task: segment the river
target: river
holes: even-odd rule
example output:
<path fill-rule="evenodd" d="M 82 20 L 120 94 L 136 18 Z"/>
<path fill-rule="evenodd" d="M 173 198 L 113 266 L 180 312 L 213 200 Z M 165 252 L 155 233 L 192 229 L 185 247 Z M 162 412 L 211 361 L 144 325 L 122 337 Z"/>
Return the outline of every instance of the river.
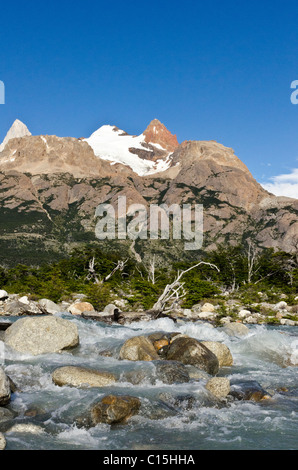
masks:
<path fill-rule="evenodd" d="M 201 322 L 182 322 L 175 324 L 171 319 L 161 319 L 150 322 L 135 323 L 127 326 L 107 325 L 62 314 L 60 316 L 73 322 L 78 326 L 81 345 L 72 351 L 36 357 L 29 356 L 6 349 L 4 367 L 6 372 L 16 384 L 18 391 L 12 395 L 12 400 L 8 408 L 17 416 L 11 424 L 30 423 L 43 427 L 44 432 L 39 434 L 11 432 L 5 432 L 8 450 L 73 450 L 263 450 L 297 450 L 298 446 L 298 327 L 252 325 L 249 334 L 243 337 L 230 337 L 220 329 Z M 126 372 L 140 368 L 147 369 L 154 375 L 154 366 L 149 363 L 135 363 L 117 360 L 116 352 L 113 358 L 102 356 L 99 352 L 113 348 L 115 352 L 129 338 L 158 331 L 179 332 L 203 341 L 222 341 L 229 347 L 234 359 L 234 366 L 220 369 L 219 376 L 228 377 L 232 383 L 239 381 L 256 380 L 272 395 L 271 399 L 259 402 L 249 401 L 234 401 L 222 406 L 211 406 L 207 399 L 206 380 L 202 379 L 183 384 L 167 385 L 159 381 L 153 384 L 146 380 L 135 386 L 124 380 Z M 103 396 L 111 393 L 138 396 L 142 402 L 141 412 L 126 424 L 111 427 L 105 424 L 89 429 L 81 428 L 74 424 L 76 418 L 84 413 L 94 401 L 99 401 Z M 112 386 L 102 389 L 79 389 L 67 387 L 59 388 L 52 383 L 51 374 L 55 369 L 67 365 L 83 366 L 115 373 L 119 381 Z M 182 401 L 178 412 L 156 416 L 156 410 L 160 405 L 160 397 L 195 397 L 191 407 Z M 289 359 L 294 366 L 287 366 Z"/>

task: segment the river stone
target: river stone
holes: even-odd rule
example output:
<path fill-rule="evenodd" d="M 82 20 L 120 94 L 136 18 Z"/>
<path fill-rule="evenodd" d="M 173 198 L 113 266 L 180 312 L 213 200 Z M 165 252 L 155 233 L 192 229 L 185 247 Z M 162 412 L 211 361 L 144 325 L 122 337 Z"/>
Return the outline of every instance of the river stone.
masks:
<path fill-rule="evenodd" d="M 4 407 L 0 407 L 0 427 L 8 422 L 12 421 L 14 418 L 14 414 L 8 409 Z"/>
<path fill-rule="evenodd" d="M 154 377 L 153 372 L 148 370 L 133 370 L 131 371 L 127 371 L 123 373 L 121 377 L 122 381 L 132 383 L 130 384 L 137 385 L 146 383 L 148 384 L 155 385 L 156 381 Z"/>
<path fill-rule="evenodd" d="M 188 372 L 190 379 L 193 380 L 197 381 L 202 380 L 208 380 L 210 377 L 208 373 L 204 371 L 203 370 L 191 365 L 187 365 L 185 366 Z"/>
<path fill-rule="evenodd" d="M 203 341 L 202 344 L 203 344 L 211 351 L 215 354 L 218 359 L 219 363 L 219 367 L 229 367 L 233 365 L 233 358 L 229 348 L 224 344 L 219 342 L 207 341 Z"/>
<path fill-rule="evenodd" d="M 248 332 L 250 331 L 248 327 L 241 323 L 233 322 L 232 323 L 228 323 L 223 327 L 223 331 L 229 336 L 245 336 L 250 333 Z"/>
<path fill-rule="evenodd" d="M 206 385 L 206 389 L 212 393 L 215 397 L 220 398 L 226 398 L 227 396 L 230 392 L 231 388 L 229 379 L 220 377 L 215 377 L 208 381 Z"/>
<path fill-rule="evenodd" d="M 38 302 L 43 311 L 48 314 L 53 315 L 54 315 L 60 312 L 61 310 L 61 308 L 55 303 L 48 299 L 43 299 Z"/>
<path fill-rule="evenodd" d="M 9 295 L 8 294 L 5 290 L 0 290 L 0 301 L 4 301 L 4 300 L 8 299 Z"/>
<path fill-rule="evenodd" d="M 134 337 L 126 341 L 122 347 L 120 351 L 119 357 L 123 360 L 138 361 L 149 361 L 158 360 L 159 357 L 151 341 L 147 337 L 141 336 L 137 336 L 139 337 Z"/>
<path fill-rule="evenodd" d="M 288 305 L 285 301 L 280 301 L 280 302 L 273 306 L 273 310 L 277 311 L 282 310 L 286 310 Z"/>
<path fill-rule="evenodd" d="M 0 435 L 0 451 L 3 451 L 6 447 L 6 440 L 3 434 L 1 432 Z"/>
<path fill-rule="evenodd" d="M 202 306 L 201 311 L 202 312 L 208 312 L 213 313 L 215 312 L 215 308 L 213 304 L 207 303 L 206 303 Z"/>
<path fill-rule="evenodd" d="M 7 432 L 10 433 L 15 433 L 30 434 L 34 434 L 36 435 L 45 433 L 45 430 L 40 426 L 29 423 L 19 423 L 21 424 L 16 424 L 11 427 Z"/>
<path fill-rule="evenodd" d="M 66 386 L 83 388 L 104 387 L 114 384 L 117 380 L 114 374 L 107 372 L 98 371 L 79 367 L 74 367 L 70 366 L 68 367 L 63 367 L 55 370 L 52 375 L 52 379 L 55 384 L 61 387 Z"/>
<path fill-rule="evenodd" d="M 235 383 L 231 385 L 231 390 L 229 395 L 238 400 L 250 400 L 258 402 L 272 397 L 265 389 L 264 391 L 263 387 L 256 381 L 246 381 L 244 382 Z"/>
<path fill-rule="evenodd" d="M 208 349 L 205 345 L 193 338 L 183 337 L 176 337 L 170 346 L 168 351 L 167 358 L 169 360 L 177 361 L 181 362 L 186 365 L 192 365 L 204 370 L 211 375 L 216 375 L 219 370 L 219 362 L 215 354 Z"/>
<path fill-rule="evenodd" d="M 92 407 L 91 412 L 91 421 L 94 426 L 98 424 L 102 423 L 111 424 L 126 423 L 129 418 L 137 414 L 138 414 L 141 404 L 140 399 L 135 397 L 129 396 L 118 396 L 110 395 L 103 398 L 101 402 Z"/>
<path fill-rule="evenodd" d="M 4 406 L 8 404 L 10 402 L 11 396 L 10 380 L 9 379 L 5 373 L 2 367 L 0 367 L 0 406 Z"/>
<path fill-rule="evenodd" d="M 26 300 L 28 301 L 23 302 L 19 299 L 20 300 L 15 300 L 11 299 L 13 300 L 8 300 L 5 305 L 4 310 L 7 315 L 14 316 L 26 316 L 24 315 L 32 316 L 36 316 L 43 315 L 44 313 L 40 306 L 35 302 Z M 22 299 L 25 300 L 25 298 Z"/>
<path fill-rule="evenodd" d="M 95 311 L 94 307 L 90 303 L 86 302 L 78 302 L 80 303 L 75 303 L 70 306 L 68 310 L 72 315 L 80 315 L 85 312 L 91 312 Z"/>
<path fill-rule="evenodd" d="M 116 309 L 120 310 L 115 305 L 111 304 L 110 304 L 105 307 L 103 312 L 108 314 L 113 315 Z"/>
<path fill-rule="evenodd" d="M 182 383 L 186 383 L 190 381 L 190 377 L 187 369 L 185 365 L 180 362 L 174 361 L 157 361 L 154 362 L 156 369 L 156 373 L 157 379 L 167 384 Z"/>
<path fill-rule="evenodd" d="M 20 319 L 7 329 L 5 333 L 5 343 L 17 351 L 23 353 L 31 354 L 35 356 L 44 354 L 61 352 L 61 351 L 75 347 L 79 344 L 79 338 L 77 326 L 73 323 L 67 320 L 62 319 L 58 317 L 48 316 L 43 317 L 29 318 Z"/>

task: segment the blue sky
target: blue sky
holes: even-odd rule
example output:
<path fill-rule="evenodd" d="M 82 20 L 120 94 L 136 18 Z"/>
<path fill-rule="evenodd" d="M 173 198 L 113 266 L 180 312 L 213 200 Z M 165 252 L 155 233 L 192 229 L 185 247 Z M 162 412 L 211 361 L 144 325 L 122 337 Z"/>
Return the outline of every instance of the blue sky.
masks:
<path fill-rule="evenodd" d="M 15 118 L 22 120 L 34 135 L 51 134 L 62 136 L 87 137 L 103 124 L 113 124 L 132 134 L 140 134 L 153 118 L 159 118 L 180 140 L 215 140 L 233 149 L 259 182 L 271 182 L 276 190 L 283 185 L 283 192 L 298 191 L 298 149 L 298 106 L 291 103 L 291 82 L 298 79 L 298 1 L 263 0 L 255 1 L 230 0 L 138 1 L 64 0 L 45 2 L 16 0 L 1 4 L 0 30 L 0 78 L 6 86 L 6 105 L 0 105 L 0 142 Z"/>

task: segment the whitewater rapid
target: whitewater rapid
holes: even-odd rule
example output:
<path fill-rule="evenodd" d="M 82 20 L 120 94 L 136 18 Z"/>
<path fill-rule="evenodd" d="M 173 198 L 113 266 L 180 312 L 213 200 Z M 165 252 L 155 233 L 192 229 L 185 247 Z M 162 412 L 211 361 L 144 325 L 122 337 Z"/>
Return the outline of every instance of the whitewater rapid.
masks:
<path fill-rule="evenodd" d="M 252 449 L 297 449 L 298 435 L 298 376 L 297 372 L 298 358 L 298 327 L 272 327 L 261 325 L 250 326 L 249 334 L 243 337 L 230 337 L 221 329 L 202 323 L 183 322 L 175 324 L 172 320 L 163 318 L 155 321 L 135 323 L 127 326 L 108 325 L 60 314 L 65 318 L 75 323 L 79 329 L 80 345 L 73 351 L 34 357 L 5 348 L 4 368 L 19 390 L 13 396 L 8 409 L 17 415 L 12 424 L 36 424 L 43 432 L 36 434 L 30 433 L 6 432 L 7 449 L 32 449 L 141 450 L 172 450 L 229 449 L 233 450 Z M 125 374 L 130 371 L 142 369 L 154 374 L 154 366 L 150 363 L 135 363 L 119 360 L 117 354 L 122 344 L 130 337 L 149 334 L 158 331 L 183 333 L 199 340 L 224 342 L 231 351 L 234 361 L 234 366 L 221 368 L 219 376 L 228 377 L 232 382 L 254 380 L 272 395 L 272 399 L 257 403 L 250 401 L 234 401 L 225 406 L 210 405 L 204 379 L 192 380 L 188 383 L 168 385 L 156 380 L 154 385 L 145 379 L 138 386 L 125 381 Z M 89 409 L 93 402 L 110 393 L 138 396 L 142 403 L 142 411 L 125 425 L 113 426 L 102 424 L 90 429 L 78 428 L 74 423 L 77 417 Z M 67 365 L 81 366 L 113 372 L 119 381 L 107 388 L 95 389 L 58 388 L 52 381 L 51 374 L 55 369 Z M 171 397 L 194 397 L 195 401 L 192 407 L 187 406 L 187 400 L 181 402 L 178 413 L 157 414 L 161 396 L 167 397 L 172 405 Z M 106 350 L 111 351 L 112 357 L 102 354 Z"/>

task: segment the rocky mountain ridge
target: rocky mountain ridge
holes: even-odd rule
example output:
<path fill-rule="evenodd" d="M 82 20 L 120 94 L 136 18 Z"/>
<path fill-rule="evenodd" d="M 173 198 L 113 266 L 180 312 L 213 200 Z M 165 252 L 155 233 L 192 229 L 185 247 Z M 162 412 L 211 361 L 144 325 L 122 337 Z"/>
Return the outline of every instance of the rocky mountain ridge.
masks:
<path fill-rule="evenodd" d="M 187 141 L 179 144 L 176 137 L 167 130 L 158 120 L 154 120 L 140 136 L 131 136 L 113 126 L 103 126 L 88 139 L 64 138 L 53 136 L 36 136 L 11 133 L 0 153 L 0 242 L 8 254 L 16 250 L 21 254 L 23 247 L 33 249 L 39 246 L 41 255 L 65 252 L 81 243 L 98 242 L 95 237 L 95 210 L 100 203 L 111 203 L 116 207 L 119 196 L 126 196 L 128 205 L 138 203 L 148 206 L 152 204 L 202 204 L 204 208 L 204 249 L 209 250 L 221 244 L 243 243 L 251 238 L 257 247 L 270 247 L 290 252 L 297 251 L 298 239 L 298 199 L 274 196 L 266 191 L 253 177 L 247 168 L 232 150 L 214 141 Z M 142 256 L 147 251 L 157 250 L 163 254 L 167 251 L 178 258 L 186 256 L 180 242 L 155 243 L 148 239 L 147 243 L 136 242 L 134 250 Z"/>

